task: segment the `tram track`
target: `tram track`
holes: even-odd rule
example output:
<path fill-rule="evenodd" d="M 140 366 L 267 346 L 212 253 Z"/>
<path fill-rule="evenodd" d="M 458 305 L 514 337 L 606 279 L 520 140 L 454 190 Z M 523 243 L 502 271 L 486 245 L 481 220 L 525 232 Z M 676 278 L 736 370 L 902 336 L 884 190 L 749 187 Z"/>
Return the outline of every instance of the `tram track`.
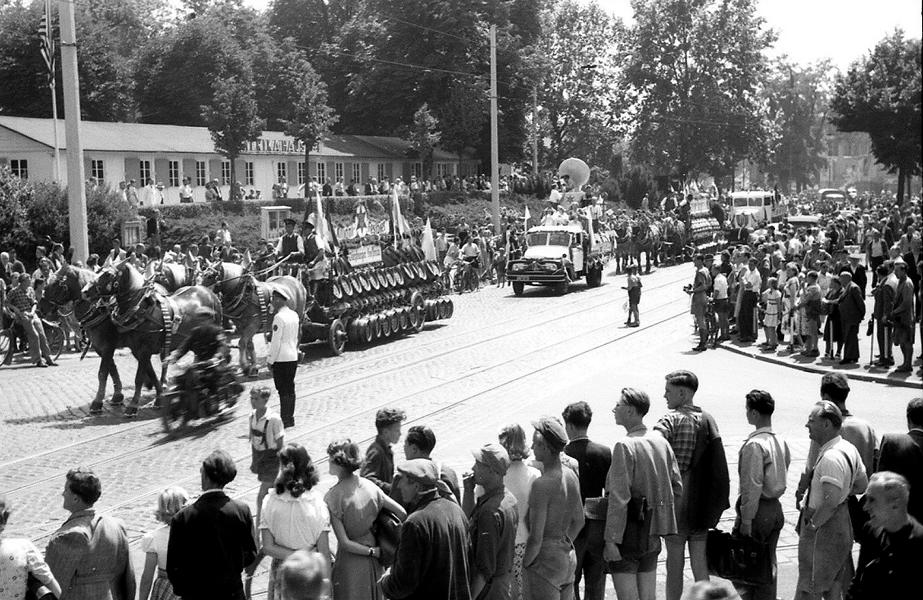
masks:
<path fill-rule="evenodd" d="M 585 294 L 592 293 L 594 298 L 601 296 L 606 289 L 606 286 L 585 291 L 563 304 L 558 303 L 538 311 L 530 312 L 474 329 L 445 336 L 393 353 L 384 350 L 376 355 L 351 361 L 325 370 L 324 378 L 337 379 L 338 374 L 361 373 L 331 385 L 315 387 L 300 392 L 297 399 L 328 393 L 372 377 L 394 372 L 396 367 L 390 366 L 371 372 L 362 372 L 365 367 L 387 359 L 393 362 L 396 355 L 423 355 L 403 363 L 398 369 L 407 369 L 484 344 L 546 326 L 549 319 L 578 317 L 581 312 L 598 308 L 627 299 L 627 293 L 588 303 Z M 4 469 L 23 465 L 62 452 L 83 446 L 90 448 L 102 441 L 124 435 L 129 441 L 133 432 L 145 432 L 151 435 L 160 430 L 159 419 L 146 419 L 121 427 L 117 430 L 82 439 L 65 445 L 47 449 L 0 464 L 0 473 Z M 487 330 L 500 332 L 495 335 L 475 339 L 468 343 L 453 345 L 452 340 L 474 336 Z M 674 286 L 688 278 L 684 276 L 647 288 L 647 292 Z M 148 448 L 156 448 L 171 440 L 162 438 L 130 451 L 135 452 Z M 227 420 L 223 425 L 245 419 L 249 416 L 245 414 Z M 7 493 L 13 493 L 31 487 L 27 485 L 6 489 Z M 525 325 L 511 329 L 504 326 L 523 321 L 530 321 Z M 426 348 L 439 347 L 441 351 L 427 353 Z M 579 305 L 580 312 L 572 312 L 573 305 Z M 106 460 L 113 460 L 127 455 L 123 453 Z M 310 368 L 310 363 L 306 363 L 305 367 Z"/>
<path fill-rule="evenodd" d="M 381 408 L 394 405 L 418 396 L 434 397 L 434 392 L 488 371 L 501 368 L 535 354 L 547 354 L 550 349 L 586 336 L 591 332 L 601 336 L 618 327 L 614 324 L 601 328 L 583 329 L 564 339 L 558 339 L 551 343 L 528 351 L 511 358 L 497 362 L 474 373 L 467 373 L 422 389 L 414 390 L 407 394 L 368 406 L 302 431 L 286 434 L 287 441 L 305 441 L 334 426 L 348 423 L 369 421 L 372 415 Z M 543 362 L 536 368 L 531 368 L 520 374 L 441 405 L 434 409 L 411 417 L 405 424 L 410 425 L 432 419 L 463 404 L 522 381 L 543 371 L 575 359 L 588 352 L 592 352 L 636 335 L 687 314 L 685 309 L 678 312 L 672 312 L 639 328 L 624 330 L 618 329 L 623 333 L 588 346 L 582 346 L 578 351 Z M 166 484 L 159 483 L 125 499 L 106 506 L 101 512 L 111 512 L 137 505 L 143 500 L 150 499 L 143 504 L 152 504 L 155 496 L 165 487 L 187 484 L 196 485 L 198 481 L 197 475 L 191 474 Z M 120 455 L 89 464 L 90 468 L 113 462 L 130 460 L 155 449 L 159 446 L 149 445 Z M 56 474 L 6 492 L 11 496 L 53 481 L 57 483 L 64 474 Z M 52 533 L 54 529 L 38 532 L 32 530 L 25 535 L 39 542 Z M 235 498 L 252 494 L 259 486 L 248 485 L 232 494 Z M 675 299 L 651 308 L 644 314 L 650 315 L 675 303 Z M 233 458 L 239 467 L 248 465 L 251 457 L 247 455 Z M 375 436 L 369 436 L 355 441 L 361 445 L 369 443 Z M 326 456 L 318 456 L 315 465 L 326 464 Z"/>

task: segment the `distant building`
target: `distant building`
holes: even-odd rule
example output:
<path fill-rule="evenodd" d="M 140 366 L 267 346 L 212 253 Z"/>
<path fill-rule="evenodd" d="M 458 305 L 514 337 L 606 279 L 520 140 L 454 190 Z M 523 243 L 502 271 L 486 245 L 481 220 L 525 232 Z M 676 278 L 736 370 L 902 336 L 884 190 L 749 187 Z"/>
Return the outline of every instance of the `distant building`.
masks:
<path fill-rule="evenodd" d="M 85 176 L 117 189 L 119 182 L 134 179 L 140 189 L 148 179 L 164 185 L 165 203 L 179 203 L 179 189 L 184 177 L 190 177 L 195 202 L 205 201 L 205 183 L 217 178 L 224 198 L 228 198 L 230 189 L 230 162 L 216 152 L 208 128 L 149 124 L 82 121 L 81 129 Z M 304 173 L 304 144 L 280 132 L 264 131 L 258 140 L 250 143 L 235 163 L 236 177 L 246 191 L 257 189 L 264 199 L 270 199 L 273 185 L 284 178 L 289 187 L 289 197 L 301 197 L 298 187 L 316 176 L 321 184 L 328 178 L 334 185 L 340 177 L 347 186 L 354 179 L 362 185 L 371 178 L 409 181 L 412 176 L 422 174 L 422 165 L 408 142 L 397 137 L 350 135 L 334 135 L 323 140 L 310 154 L 310 175 Z M 22 178 L 49 181 L 54 177 L 54 141 L 52 119 L 0 116 L 0 166 L 7 166 Z M 479 160 L 436 149 L 433 158 L 435 175 L 468 175 L 478 173 Z M 58 126 L 63 181 L 67 170 L 63 119 Z"/>
<path fill-rule="evenodd" d="M 871 141 L 869 135 L 863 132 L 841 132 L 828 126 L 825 136 L 827 151 L 825 157 L 828 165 L 820 170 L 817 184 L 819 188 L 834 188 L 843 189 L 854 186 L 858 192 L 879 192 L 884 189 L 894 193 L 897 188 L 897 175 L 888 173 L 875 159 L 871 151 Z M 919 185 L 914 188 L 919 190 Z"/>

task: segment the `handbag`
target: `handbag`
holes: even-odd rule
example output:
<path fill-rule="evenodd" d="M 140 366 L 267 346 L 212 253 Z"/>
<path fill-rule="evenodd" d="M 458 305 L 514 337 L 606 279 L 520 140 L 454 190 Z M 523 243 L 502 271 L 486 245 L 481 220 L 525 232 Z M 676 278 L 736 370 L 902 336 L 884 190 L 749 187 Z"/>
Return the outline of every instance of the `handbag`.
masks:
<path fill-rule="evenodd" d="M 637 558 L 651 551 L 651 538 L 650 533 L 653 509 L 649 505 L 646 497 L 632 497 L 626 506 L 627 514 L 625 529 L 623 534 L 622 541 L 619 545 L 619 552 L 626 558 Z"/>
<path fill-rule="evenodd" d="M 769 545 L 749 537 L 735 535 L 716 529 L 712 529 L 707 532 L 706 555 L 709 573 L 730 580 L 755 585 L 762 585 L 771 583 L 773 579 L 773 571 Z"/>
<path fill-rule="evenodd" d="M 381 565 L 387 567 L 393 565 L 401 533 L 402 523 L 398 516 L 386 507 L 382 507 L 377 516 L 372 526 L 371 531 L 376 540 L 376 543 L 379 548 L 379 555 L 378 560 Z"/>

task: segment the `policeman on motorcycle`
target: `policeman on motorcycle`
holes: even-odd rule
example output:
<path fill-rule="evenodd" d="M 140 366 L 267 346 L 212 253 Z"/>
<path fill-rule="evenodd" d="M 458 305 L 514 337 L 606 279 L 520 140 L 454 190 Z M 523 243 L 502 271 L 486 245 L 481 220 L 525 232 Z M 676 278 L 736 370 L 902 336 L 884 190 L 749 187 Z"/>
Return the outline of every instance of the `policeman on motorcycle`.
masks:
<path fill-rule="evenodd" d="M 215 322 L 215 313 L 209 309 L 201 308 L 194 314 L 193 319 L 196 324 L 191 330 L 189 336 L 167 359 L 167 364 L 177 362 L 191 350 L 194 355 L 194 361 L 181 376 L 177 377 L 177 382 L 190 408 L 194 408 L 193 413 L 200 413 L 204 411 L 207 415 L 215 414 L 218 410 L 216 397 L 228 375 L 233 384 L 239 386 L 228 368 L 230 353 L 229 345 L 221 325 Z M 199 392 L 204 392 L 205 404 L 199 402 Z M 231 398 L 236 398 L 236 394 L 231 394 Z"/>

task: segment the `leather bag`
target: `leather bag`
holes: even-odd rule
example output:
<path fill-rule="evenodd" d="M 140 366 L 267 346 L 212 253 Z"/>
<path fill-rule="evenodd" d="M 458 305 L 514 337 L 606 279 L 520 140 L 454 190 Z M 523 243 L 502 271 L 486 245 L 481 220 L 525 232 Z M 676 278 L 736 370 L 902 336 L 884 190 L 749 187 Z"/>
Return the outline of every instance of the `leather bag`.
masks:
<path fill-rule="evenodd" d="M 401 520 L 391 511 L 384 506 L 380 511 L 372 527 L 372 532 L 375 537 L 380 552 L 378 560 L 382 566 L 389 567 L 394 563 L 397 547 L 400 539 L 402 524 Z"/>
<path fill-rule="evenodd" d="M 716 529 L 710 529 L 707 535 L 706 554 L 709 573 L 730 580 L 756 585 L 772 583 L 773 572 L 769 545 L 749 537 L 735 535 Z"/>

